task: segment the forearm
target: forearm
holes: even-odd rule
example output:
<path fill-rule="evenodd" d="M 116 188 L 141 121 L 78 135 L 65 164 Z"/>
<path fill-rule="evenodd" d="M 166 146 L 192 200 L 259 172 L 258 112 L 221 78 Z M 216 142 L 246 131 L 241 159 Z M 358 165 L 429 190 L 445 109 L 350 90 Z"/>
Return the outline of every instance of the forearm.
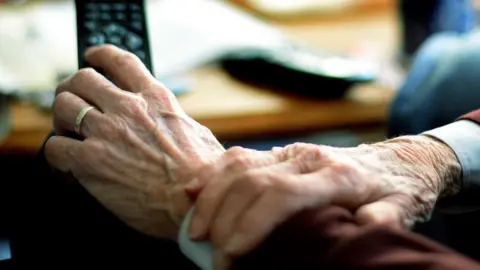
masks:
<path fill-rule="evenodd" d="M 398 173 L 401 174 L 407 170 L 410 174 L 414 174 L 421 178 L 427 183 L 428 187 L 432 189 L 442 197 L 448 197 L 457 194 L 461 188 L 461 180 L 462 172 L 460 163 L 452 149 L 448 145 L 433 137 L 426 135 L 419 135 L 417 136 L 403 136 L 375 144 L 378 147 L 385 147 L 391 150 L 394 154 L 394 159 L 398 159 L 398 163 L 401 167 Z"/>

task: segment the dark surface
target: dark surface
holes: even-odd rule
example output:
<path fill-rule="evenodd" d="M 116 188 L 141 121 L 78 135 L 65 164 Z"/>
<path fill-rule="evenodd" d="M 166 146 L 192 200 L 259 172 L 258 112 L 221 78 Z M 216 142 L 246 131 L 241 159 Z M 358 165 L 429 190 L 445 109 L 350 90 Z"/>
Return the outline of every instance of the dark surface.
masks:
<path fill-rule="evenodd" d="M 44 164 L 44 160 L 28 156 L 9 156 L 0 158 L 0 166 L 2 173 L 0 184 L 0 197 L 2 209 L 0 226 L 3 234 L 8 235 L 12 243 L 13 260 L 11 264 L 17 269 L 38 269 L 43 266 L 49 269 L 76 269 L 80 268 L 89 269 L 93 266 L 108 266 L 108 270 L 132 264 L 138 269 L 153 266 L 157 269 L 171 269 L 172 264 L 178 269 L 198 269 L 182 255 L 176 243 L 166 240 L 147 237 L 129 228 L 107 211 L 82 188 L 74 182 L 68 182 L 53 176 L 52 171 Z"/>
<path fill-rule="evenodd" d="M 480 264 L 456 253 L 421 236 L 407 231 L 392 229 L 387 226 L 377 225 L 361 226 L 354 221 L 354 214 L 346 209 L 334 206 L 329 206 L 322 209 L 314 209 L 305 211 L 294 216 L 274 231 L 261 246 L 248 255 L 238 260 L 234 265 L 233 269 L 259 269 L 348 270 L 480 270 Z"/>

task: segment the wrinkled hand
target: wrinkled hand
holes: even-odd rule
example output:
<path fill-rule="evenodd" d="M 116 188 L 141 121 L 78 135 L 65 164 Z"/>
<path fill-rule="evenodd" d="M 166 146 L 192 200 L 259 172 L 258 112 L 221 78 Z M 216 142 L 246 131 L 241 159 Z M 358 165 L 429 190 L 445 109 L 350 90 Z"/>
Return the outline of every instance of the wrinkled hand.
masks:
<path fill-rule="evenodd" d="M 45 149 L 45 155 L 51 165 L 63 172 L 70 173 L 102 204 L 130 226 L 146 234 L 159 237 L 175 237 L 178 226 L 191 205 L 184 188 L 191 173 L 197 168 L 209 163 L 223 153 L 223 148 L 209 130 L 188 117 L 180 107 L 172 93 L 158 82 L 154 78 L 136 56 L 110 45 L 88 49 L 86 59 L 92 66 L 100 68 L 116 83 L 114 84 L 92 69 L 83 69 L 59 85 L 56 91 L 56 97 L 53 108 L 54 128 L 57 135 L 48 140 Z M 80 110 L 91 105 L 97 108 L 87 113 L 81 125 L 81 140 L 74 139 L 74 122 Z"/>
<path fill-rule="evenodd" d="M 331 204 L 339 205 L 354 211 L 356 219 L 360 224 L 383 223 L 401 228 L 428 218 L 437 199 L 442 193 L 453 192 L 459 188 L 455 183 L 460 177 L 460 166 L 454 154 L 446 145 L 431 138 L 422 136 L 411 136 L 372 145 L 364 145 L 354 148 L 337 148 L 307 144 L 295 144 L 282 148 L 276 148 L 268 152 L 259 152 L 236 148 L 229 151 L 215 162 L 205 167 L 188 189 L 190 195 L 198 195 L 190 228 L 190 236 L 197 241 L 209 237 L 216 249 L 215 258 L 216 269 L 225 269 L 233 258 L 244 255 L 256 247 L 280 224 L 299 211 L 310 208 L 315 208 Z"/>

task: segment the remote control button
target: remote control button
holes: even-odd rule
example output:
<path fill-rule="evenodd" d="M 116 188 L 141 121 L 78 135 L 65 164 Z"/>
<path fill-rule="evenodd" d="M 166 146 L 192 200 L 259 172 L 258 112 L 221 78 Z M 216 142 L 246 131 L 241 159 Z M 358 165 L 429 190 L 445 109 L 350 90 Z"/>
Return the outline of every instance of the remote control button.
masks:
<path fill-rule="evenodd" d="M 104 12 L 107 12 L 111 10 L 111 8 L 109 4 L 101 4 L 100 6 L 100 10 Z"/>
<path fill-rule="evenodd" d="M 111 15 L 108 13 L 101 13 L 100 17 L 102 19 L 100 20 L 107 21 L 111 21 L 112 19 Z"/>
<path fill-rule="evenodd" d="M 131 19 L 134 21 L 141 21 L 142 19 L 142 14 L 140 13 L 132 13 L 131 15 Z"/>
<path fill-rule="evenodd" d="M 89 11 L 93 11 L 97 10 L 97 5 L 94 3 L 90 3 L 86 4 L 86 9 Z"/>
<path fill-rule="evenodd" d="M 110 44 L 112 44 L 116 46 L 120 46 L 122 45 L 122 41 L 121 37 L 117 35 L 113 35 L 108 37 L 108 41 L 106 41 Z"/>
<path fill-rule="evenodd" d="M 126 20 L 126 15 L 122 13 L 117 13 L 114 15 L 115 19 L 115 20 L 119 21 L 123 21 L 122 22 Z"/>
<path fill-rule="evenodd" d="M 136 22 L 132 22 L 131 25 L 133 28 L 139 31 L 142 31 L 143 29 L 142 23 L 139 21 L 134 21 Z"/>
<path fill-rule="evenodd" d="M 98 19 L 100 15 L 99 13 L 95 12 L 89 12 L 85 14 L 85 18 L 88 20 L 92 20 L 94 21 Z"/>
<path fill-rule="evenodd" d="M 134 34 L 131 34 L 126 37 L 126 43 L 127 47 L 131 50 L 136 50 L 140 48 L 143 44 L 143 40 L 138 36 Z"/>
<path fill-rule="evenodd" d="M 96 30 L 97 26 L 95 22 L 93 21 L 86 21 L 85 23 L 85 27 L 90 31 L 92 32 Z"/>
<path fill-rule="evenodd" d="M 98 34 L 94 34 L 90 35 L 88 39 L 88 43 L 90 46 L 94 46 L 101 45 L 105 43 L 105 36 L 102 34 L 96 33 Z"/>
<path fill-rule="evenodd" d="M 115 35 L 123 36 L 127 34 L 129 32 L 125 28 L 115 23 L 111 23 L 104 27 L 103 31 L 106 35 L 110 36 L 111 35 Z"/>
<path fill-rule="evenodd" d="M 141 9 L 140 5 L 132 3 L 130 4 L 129 5 L 129 9 L 133 11 L 140 11 Z"/>
<path fill-rule="evenodd" d="M 126 9 L 126 4 L 122 3 L 117 3 L 113 5 L 113 10 L 118 11 L 125 11 Z"/>

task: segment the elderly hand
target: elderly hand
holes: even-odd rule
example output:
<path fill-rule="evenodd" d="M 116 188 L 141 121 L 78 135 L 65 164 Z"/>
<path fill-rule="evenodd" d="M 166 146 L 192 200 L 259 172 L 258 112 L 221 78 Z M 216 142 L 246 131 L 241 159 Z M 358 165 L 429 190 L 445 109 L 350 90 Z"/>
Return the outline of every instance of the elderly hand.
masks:
<path fill-rule="evenodd" d="M 225 269 L 232 258 L 244 255 L 253 249 L 265 239 L 274 228 L 299 211 L 310 208 L 315 208 L 331 204 L 339 205 L 350 209 L 355 213 L 356 219 L 360 224 L 377 223 L 384 223 L 399 227 L 428 219 L 434 205 L 439 196 L 458 191 L 461 171 L 459 163 L 451 149 L 442 143 L 426 136 L 403 137 L 372 145 L 364 145 L 354 148 L 337 148 L 306 144 L 296 144 L 281 148 L 275 148 L 269 152 L 255 152 L 250 150 L 232 149 L 215 162 L 203 169 L 196 180 L 189 185 L 187 189 L 193 195 L 198 195 L 192 220 L 190 226 L 190 236 L 196 240 L 210 238 L 216 250 L 215 255 L 216 269 Z"/>
<path fill-rule="evenodd" d="M 54 128 L 57 135 L 48 140 L 45 147 L 45 154 L 48 161 L 52 166 L 63 172 L 70 173 L 99 201 L 128 225 L 148 235 L 174 238 L 179 224 L 191 205 L 184 188 L 195 169 L 212 161 L 225 151 L 209 130 L 188 117 L 180 107 L 172 93 L 157 81 L 149 72 L 138 58 L 132 54 L 110 45 L 88 49 L 85 58 L 92 66 L 100 68 L 112 79 L 113 83 L 92 69 L 83 69 L 59 85 L 56 91 L 56 97 L 53 108 Z M 80 136 L 83 140 L 74 139 L 75 124 L 79 111 L 93 105 L 95 109 L 88 111 L 80 125 Z"/>

